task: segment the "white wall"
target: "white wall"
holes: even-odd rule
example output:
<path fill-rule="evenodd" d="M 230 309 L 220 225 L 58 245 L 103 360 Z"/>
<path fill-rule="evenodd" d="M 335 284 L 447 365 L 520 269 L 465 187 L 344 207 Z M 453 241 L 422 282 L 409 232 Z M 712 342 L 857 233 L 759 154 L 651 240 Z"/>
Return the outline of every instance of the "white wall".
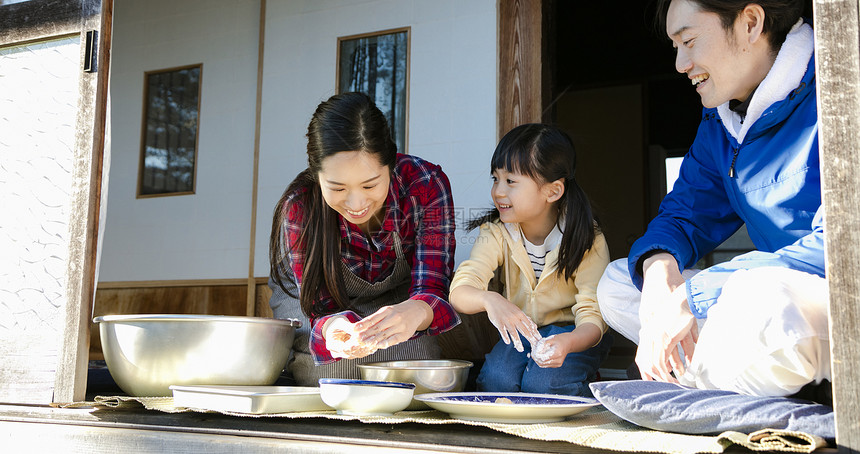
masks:
<path fill-rule="evenodd" d="M 455 204 L 460 208 L 489 206 L 489 160 L 495 146 L 496 92 L 496 0 L 294 0 L 268 2 L 267 11 L 263 101 L 262 108 L 260 171 L 255 266 L 255 276 L 268 276 L 267 248 L 274 205 L 292 178 L 306 166 L 306 131 L 309 120 L 318 103 L 334 94 L 338 37 L 410 26 L 409 152 L 441 166 L 451 180 Z M 457 261 L 465 260 L 470 249 L 469 239 L 458 229 Z M 462 226 L 468 214 L 458 217 L 458 226 Z"/>
<path fill-rule="evenodd" d="M 250 0 L 214 0 L 152 1 L 115 0 L 111 79 L 113 137 L 108 209 L 100 281 L 247 278 L 249 254 L 259 2 Z M 455 204 L 464 211 L 457 221 L 461 228 L 468 216 L 468 207 L 489 207 L 489 160 L 496 141 L 496 0 L 267 0 L 267 5 L 254 276 L 268 276 L 268 244 L 273 206 L 291 179 L 306 166 L 306 127 L 317 104 L 335 93 L 337 37 L 410 26 L 409 152 L 442 166 L 452 182 Z M 196 195 L 136 199 L 144 71 L 203 62 Z M 468 256 L 470 237 L 458 230 L 457 262 Z"/>
<path fill-rule="evenodd" d="M 259 18 L 258 1 L 212 0 L 115 0 L 111 80 L 112 157 L 100 281 L 116 281 L 239 278 L 247 276 L 249 247 Z M 201 97 L 195 195 L 136 199 L 136 192 L 140 155 L 144 72 L 202 62 Z"/>

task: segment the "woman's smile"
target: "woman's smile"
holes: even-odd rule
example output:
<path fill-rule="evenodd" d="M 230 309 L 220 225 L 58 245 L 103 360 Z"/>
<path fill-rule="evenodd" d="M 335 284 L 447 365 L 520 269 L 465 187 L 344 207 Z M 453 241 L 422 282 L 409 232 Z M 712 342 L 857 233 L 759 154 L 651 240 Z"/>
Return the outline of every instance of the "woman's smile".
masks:
<path fill-rule="evenodd" d="M 349 210 L 351 209 L 345 209 L 346 212 L 352 217 L 356 219 L 358 219 L 362 218 L 367 215 L 369 211 L 369 207 L 367 207 L 359 211 Z"/>

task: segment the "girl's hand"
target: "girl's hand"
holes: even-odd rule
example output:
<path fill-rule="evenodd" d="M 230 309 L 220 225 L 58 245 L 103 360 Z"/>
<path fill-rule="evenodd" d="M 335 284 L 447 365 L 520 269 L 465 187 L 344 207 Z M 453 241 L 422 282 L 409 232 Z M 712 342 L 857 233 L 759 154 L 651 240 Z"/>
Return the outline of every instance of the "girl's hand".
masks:
<path fill-rule="evenodd" d="M 532 348 L 531 357 L 538 366 L 545 368 L 557 368 L 562 365 L 567 355 L 571 353 L 584 351 L 595 346 L 600 342 L 602 335 L 601 328 L 591 323 L 582 323 L 572 331 L 561 333 L 540 339 L 537 344 L 533 344 Z"/>
<path fill-rule="evenodd" d="M 496 327 L 500 334 L 502 339 L 506 344 L 510 345 L 512 340 L 517 351 L 523 352 L 524 350 L 520 337 L 520 332 L 533 346 L 541 337 L 535 323 L 518 307 L 499 294 L 494 292 L 486 292 L 486 299 L 484 305 L 486 311 L 490 322 Z"/>
<path fill-rule="evenodd" d="M 376 346 L 374 350 L 387 348 L 410 339 L 417 331 L 425 329 L 429 326 L 433 318 L 433 312 L 428 304 L 419 300 L 408 300 L 401 303 L 384 307 L 355 324 L 355 329 L 361 343 Z"/>
<path fill-rule="evenodd" d="M 554 335 L 540 339 L 537 343 L 532 345 L 531 358 L 539 367 L 546 368 L 557 368 L 561 366 L 568 353 L 566 343 L 562 341 L 561 335 Z"/>

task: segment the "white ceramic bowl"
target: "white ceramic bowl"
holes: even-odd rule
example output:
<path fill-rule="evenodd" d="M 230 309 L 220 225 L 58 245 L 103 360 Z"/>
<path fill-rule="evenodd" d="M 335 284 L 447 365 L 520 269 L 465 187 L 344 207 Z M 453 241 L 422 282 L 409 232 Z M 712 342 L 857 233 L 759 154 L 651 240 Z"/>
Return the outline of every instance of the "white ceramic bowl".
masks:
<path fill-rule="evenodd" d="M 351 415 L 389 415 L 407 408 L 412 401 L 415 385 L 410 383 L 388 382 L 350 379 L 323 378 L 319 380 L 321 397 L 324 403 L 336 409 L 338 414 Z"/>

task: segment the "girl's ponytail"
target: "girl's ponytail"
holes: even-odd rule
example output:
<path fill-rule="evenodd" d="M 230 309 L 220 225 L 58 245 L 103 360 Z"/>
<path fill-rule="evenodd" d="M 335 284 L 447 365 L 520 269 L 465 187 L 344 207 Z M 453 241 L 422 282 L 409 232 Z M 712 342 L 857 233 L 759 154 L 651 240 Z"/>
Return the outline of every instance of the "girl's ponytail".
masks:
<path fill-rule="evenodd" d="M 586 194 L 577 183 L 572 173 L 564 179 L 565 188 L 564 203 L 559 205 L 560 212 L 560 219 L 564 219 L 565 225 L 560 226 L 563 234 L 559 248 L 557 273 L 569 281 L 579 266 L 585 253 L 590 249 L 594 241 L 595 231 L 599 228 L 592 212 L 591 205 Z"/>

